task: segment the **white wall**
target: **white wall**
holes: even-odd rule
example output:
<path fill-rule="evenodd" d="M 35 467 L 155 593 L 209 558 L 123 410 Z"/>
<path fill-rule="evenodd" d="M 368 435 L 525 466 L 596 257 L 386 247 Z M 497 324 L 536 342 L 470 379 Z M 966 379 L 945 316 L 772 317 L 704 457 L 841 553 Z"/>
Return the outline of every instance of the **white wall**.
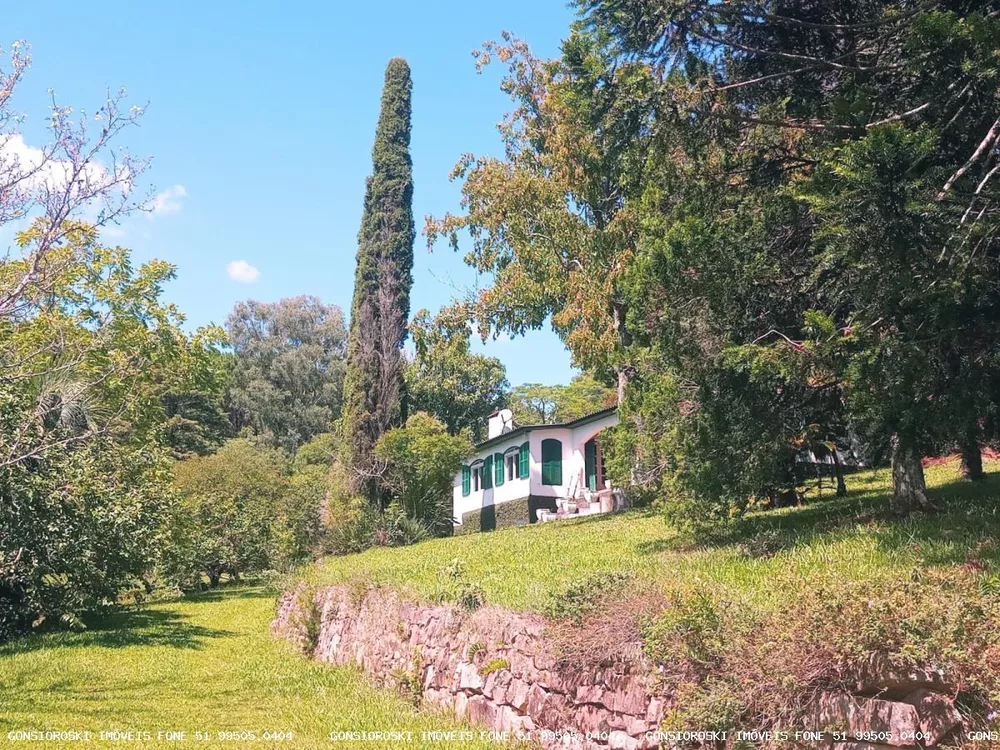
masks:
<path fill-rule="evenodd" d="M 494 474 L 494 486 L 488 489 L 472 490 L 468 496 L 462 495 L 462 475 L 461 471 L 456 475 L 453 487 L 453 515 L 460 522 L 463 514 L 491 505 L 527 497 L 530 493 L 530 480 L 515 477 L 512 481 L 505 478 L 503 485 L 496 487 Z M 528 437 L 522 434 L 512 439 L 501 442 L 485 450 L 480 451 L 466 464 L 470 466 L 483 460 L 488 456 L 497 453 L 506 455 L 508 451 L 515 451 Z M 529 465 L 530 473 L 534 474 L 536 457 L 532 454 Z"/>
<path fill-rule="evenodd" d="M 585 444 L 602 430 L 617 424 L 619 419 L 616 411 L 599 419 L 573 429 L 574 460 L 579 474 L 578 489 L 586 489 L 585 473 Z"/>
<path fill-rule="evenodd" d="M 531 472 L 531 494 L 543 497 L 566 497 L 571 482 L 573 473 L 576 469 L 573 463 L 572 430 L 543 428 L 534 430 L 530 434 Z M 562 477 L 563 483 L 559 485 L 542 485 L 542 473 L 541 468 L 542 452 L 541 443 L 547 439 L 556 439 L 561 441 L 562 453 Z"/>
<path fill-rule="evenodd" d="M 585 443 L 605 428 L 617 424 L 618 418 L 616 411 L 603 417 L 571 429 L 535 429 L 530 434 L 530 446 L 532 465 L 530 494 L 545 497 L 568 497 L 572 491 L 577 492 L 586 488 L 585 477 Z M 543 439 L 557 438 L 562 444 L 562 485 L 542 485 L 541 466 L 541 444 Z"/>

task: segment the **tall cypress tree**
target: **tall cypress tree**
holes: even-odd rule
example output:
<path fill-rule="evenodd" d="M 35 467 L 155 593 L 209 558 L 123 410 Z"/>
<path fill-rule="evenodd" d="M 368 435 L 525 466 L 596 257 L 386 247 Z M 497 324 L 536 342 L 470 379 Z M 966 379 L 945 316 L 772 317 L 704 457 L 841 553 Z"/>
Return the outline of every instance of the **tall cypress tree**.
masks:
<path fill-rule="evenodd" d="M 375 444 L 384 432 L 402 422 L 407 414 L 402 349 L 407 334 L 415 233 L 412 211 L 412 164 L 409 152 L 411 125 L 411 76 L 407 61 L 394 57 L 387 66 L 374 147 L 372 175 L 367 180 L 362 221 L 358 239 L 357 264 L 350 326 L 342 421 L 343 453 L 355 479 L 355 488 L 376 505 L 381 501 L 373 456 Z"/>

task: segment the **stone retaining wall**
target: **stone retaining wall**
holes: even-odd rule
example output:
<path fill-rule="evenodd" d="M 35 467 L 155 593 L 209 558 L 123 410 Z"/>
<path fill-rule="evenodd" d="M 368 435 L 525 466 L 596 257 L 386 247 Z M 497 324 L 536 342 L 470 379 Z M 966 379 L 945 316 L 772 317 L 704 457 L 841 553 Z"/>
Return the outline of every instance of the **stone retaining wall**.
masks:
<path fill-rule="evenodd" d="M 357 665 L 381 684 L 407 687 L 419 693 L 420 700 L 452 711 L 459 717 L 492 730 L 528 734 L 545 747 L 616 748 L 656 748 L 655 738 L 647 739 L 645 734 L 658 728 L 667 702 L 664 697 L 652 694 L 649 665 L 640 657 L 629 664 L 619 660 L 603 668 L 577 668 L 558 664 L 543 631 L 546 623 L 542 617 L 486 607 L 469 614 L 449 606 L 434 606 L 402 600 L 393 592 L 371 589 L 357 601 L 345 587 L 328 587 L 317 592 L 312 603 L 293 591 L 282 598 L 273 630 L 304 645 L 316 659 L 340 665 Z M 320 621 L 315 645 L 308 643 L 303 608 L 312 606 Z"/>
<path fill-rule="evenodd" d="M 908 747 L 933 748 L 945 740 L 957 744 L 962 732 L 962 717 L 952 701 L 957 689 L 942 672 L 931 669 L 899 669 L 882 656 L 873 655 L 850 691 L 823 693 L 816 703 L 811 724 L 816 728 L 869 739 L 865 742 L 831 743 L 836 750 L 877 750 Z"/>
<path fill-rule="evenodd" d="M 278 634 L 295 641 L 316 659 L 340 665 L 356 665 L 371 675 L 378 684 L 404 688 L 420 701 L 442 707 L 459 717 L 494 731 L 528 734 L 543 746 L 591 749 L 658 747 L 655 735 L 671 700 L 654 689 L 653 668 L 638 651 L 633 658 L 620 656 L 602 666 L 576 667 L 557 660 L 542 617 L 488 607 L 469 613 L 451 606 L 422 604 L 402 599 L 394 592 L 376 589 L 353 595 L 348 588 L 333 586 L 307 596 L 304 589 L 283 595 L 272 629 Z M 802 747 L 820 747 L 830 750 L 890 750 L 902 748 L 933 748 L 946 739 L 953 744 L 962 734 L 962 719 L 952 700 L 957 691 L 945 676 L 934 670 L 899 670 L 881 656 L 873 656 L 857 681 L 844 690 L 823 692 L 814 703 L 807 728 L 826 732 L 821 741 L 800 743 Z"/>

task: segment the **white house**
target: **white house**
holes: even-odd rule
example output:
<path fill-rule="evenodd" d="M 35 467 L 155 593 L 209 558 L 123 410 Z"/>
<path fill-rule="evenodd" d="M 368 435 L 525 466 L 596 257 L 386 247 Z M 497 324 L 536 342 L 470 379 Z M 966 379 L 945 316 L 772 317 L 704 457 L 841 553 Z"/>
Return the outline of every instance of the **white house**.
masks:
<path fill-rule="evenodd" d="M 564 424 L 516 426 L 508 409 L 500 410 L 489 418 L 487 439 L 480 444 L 454 479 L 453 504 L 456 534 L 530 523 L 570 515 L 585 515 L 614 509 L 615 495 L 605 476 L 600 432 L 618 423 L 617 407 L 608 407 Z"/>

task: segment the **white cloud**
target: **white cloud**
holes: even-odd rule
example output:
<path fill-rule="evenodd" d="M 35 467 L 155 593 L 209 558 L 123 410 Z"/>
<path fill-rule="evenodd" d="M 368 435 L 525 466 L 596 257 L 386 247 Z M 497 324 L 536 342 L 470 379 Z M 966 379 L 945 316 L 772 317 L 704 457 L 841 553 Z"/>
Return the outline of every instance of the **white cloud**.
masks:
<path fill-rule="evenodd" d="M 176 213 L 180 211 L 182 207 L 182 200 L 188 196 L 184 185 L 177 184 L 161 192 L 154 197 L 150 207 L 151 215 L 158 215 Z"/>
<path fill-rule="evenodd" d="M 28 145 L 20 133 L 8 133 L 0 137 L 0 171 L 11 186 L 11 194 L 5 197 L 5 202 L 11 205 L 32 205 L 37 208 L 43 205 L 48 197 L 72 187 L 68 192 L 71 199 L 79 202 L 78 206 L 86 209 L 84 219 L 92 221 L 97 218 L 97 208 L 89 198 L 101 195 L 106 189 L 119 196 L 131 188 L 131 178 L 127 165 L 119 164 L 113 173 L 96 159 L 89 162 L 74 176 L 74 165 L 71 161 L 57 159 L 59 152 L 52 144 L 43 149 Z"/>
<path fill-rule="evenodd" d="M 231 261 L 227 266 L 227 272 L 230 278 L 241 283 L 254 283 L 259 278 L 260 274 L 259 270 L 255 267 L 242 260 Z"/>

